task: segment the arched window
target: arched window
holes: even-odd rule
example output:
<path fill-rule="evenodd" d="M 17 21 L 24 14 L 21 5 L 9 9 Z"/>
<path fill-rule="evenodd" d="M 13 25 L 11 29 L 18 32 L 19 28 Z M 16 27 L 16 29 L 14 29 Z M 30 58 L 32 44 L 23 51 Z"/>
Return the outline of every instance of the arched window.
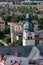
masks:
<path fill-rule="evenodd" d="M 29 40 L 29 35 L 28 38 Z"/>
<path fill-rule="evenodd" d="M 32 35 L 31 38 L 32 40 Z"/>

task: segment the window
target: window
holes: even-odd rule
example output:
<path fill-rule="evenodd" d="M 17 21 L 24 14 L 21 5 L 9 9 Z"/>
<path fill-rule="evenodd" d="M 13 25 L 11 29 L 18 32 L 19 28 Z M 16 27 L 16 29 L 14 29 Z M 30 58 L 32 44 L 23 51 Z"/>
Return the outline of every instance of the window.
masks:
<path fill-rule="evenodd" d="M 31 36 L 29 37 L 28 38 L 28 39 L 32 39 L 32 36 Z"/>
<path fill-rule="evenodd" d="M 31 38 L 32 40 L 32 35 Z"/>
<path fill-rule="evenodd" d="M 11 62 L 12 64 L 12 59 Z"/>
<path fill-rule="evenodd" d="M 20 63 L 22 63 L 22 60 L 20 60 Z"/>
<path fill-rule="evenodd" d="M 29 37 L 28 38 L 29 40 Z"/>

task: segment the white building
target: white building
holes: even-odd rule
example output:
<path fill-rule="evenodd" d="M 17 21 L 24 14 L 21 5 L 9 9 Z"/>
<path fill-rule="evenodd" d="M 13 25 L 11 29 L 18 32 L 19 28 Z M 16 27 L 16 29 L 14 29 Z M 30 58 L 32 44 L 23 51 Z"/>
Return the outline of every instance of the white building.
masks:
<path fill-rule="evenodd" d="M 30 21 L 31 17 L 31 15 L 29 14 L 26 15 L 27 20 L 23 27 L 23 46 L 34 45 L 35 45 L 35 41 L 34 30 L 34 26 L 32 22 Z"/>
<path fill-rule="evenodd" d="M 0 62 L 0 65 L 4 65 L 4 63 L 2 62 Z"/>
<path fill-rule="evenodd" d="M 16 42 L 14 41 L 18 40 L 22 38 L 22 25 L 21 25 L 18 23 L 8 23 L 9 26 L 10 24 L 10 29 L 11 39 L 11 43 Z"/>
<path fill-rule="evenodd" d="M 7 55 L 7 60 L 5 61 L 5 65 L 11 65 L 16 61 L 21 65 L 28 65 L 28 58 L 24 57 L 16 57 L 13 55 L 9 55 L 8 57 Z M 12 62 L 11 63 L 11 61 L 12 61 Z"/>
<path fill-rule="evenodd" d="M 39 30 L 41 31 L 35 31 L 35 36 L 36 42 L 38 40 L 40 45 L 43 45 L 43 30 Z"/>
<path fill-rule="evenodd" d="M 39 35 L 39 44 L 42 45 L 43 43 L 43 31 L 42 29 Z"/>

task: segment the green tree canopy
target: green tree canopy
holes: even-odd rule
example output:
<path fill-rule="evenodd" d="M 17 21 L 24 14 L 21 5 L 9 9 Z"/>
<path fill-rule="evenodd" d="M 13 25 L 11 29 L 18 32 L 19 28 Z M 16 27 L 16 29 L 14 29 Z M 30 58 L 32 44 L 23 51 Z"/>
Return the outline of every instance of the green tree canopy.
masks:
<path fill-rule="evenodd" d="M 19 22 L 21 20 L 25 20 L 25 14 L 17 16 L 13 18 L 12 17 L 12 22 Z"/>
<path fill-rule="evenodd" d="M 32 15 L 32 20 L 38 20 L 38 15 L 35 13 L 36 14 Z"/>
<path fill-rule="evenodd" d="M 10 36 L 6 36 L 4 39 L 5 42 L 9 44 L 11 41 L 11 37 Z"/>
<path fill-rule="evenodd" d="M 43 29 L 43 18 L 40 18 L 38 21 L 38 29 L 41 30 Z"/>
<path fill-rule="evenodd" d="M 11 46 L 21 46 L 22 44 L 22 40 L 17 40 L 13 43 L 11 43 Z"/>
<path fill-rule="evenodd" d="M 10 28 L 7 24 L 4 31 L 5 33 L 6 34 L 10 34 Z"/>
<path fill-rule="evenodd" d="M 5 22 L 7 25 L 7 22 L 11 21 L 11 16 L 8 14 L 6 14 L 2 16 L 2 18 Z"/>

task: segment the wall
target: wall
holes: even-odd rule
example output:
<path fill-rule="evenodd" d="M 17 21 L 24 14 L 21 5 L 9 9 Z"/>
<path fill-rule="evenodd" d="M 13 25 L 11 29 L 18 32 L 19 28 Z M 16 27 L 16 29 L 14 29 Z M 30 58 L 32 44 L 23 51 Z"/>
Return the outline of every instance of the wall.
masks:
<path fill-rule="evenodd" d="M 7 61 L 6 59 L 5 65 L 11 65 L 16 61 L 20 63 L 22 65 L 28 65 L 28 58 L 26 57 L 19 57 L 11 56 L 7 56 Z M 11 64 L 11 59 L 13 62 Z M 21 63 L 19 62 L 22 61 Z"/>
<path fill-rule="evenodd" d="M 34 45 L 35 45 L 35 40 L 26 40 L 28 41 L 24 40 L 23 41 L 23 46 Z"/>

